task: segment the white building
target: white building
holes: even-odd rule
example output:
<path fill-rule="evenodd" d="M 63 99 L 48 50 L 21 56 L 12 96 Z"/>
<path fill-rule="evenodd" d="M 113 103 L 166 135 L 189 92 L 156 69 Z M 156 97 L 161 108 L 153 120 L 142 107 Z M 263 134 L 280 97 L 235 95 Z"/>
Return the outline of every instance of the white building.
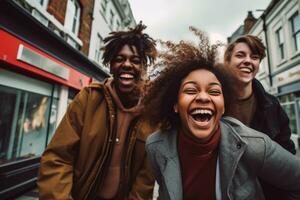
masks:
<path fill-rule="evenodd" d="M 102 51 L 100 51 L 103 45 L 103 39 L 112 31 L 116 31 L 125 29 L 127 27 L 132 27 L 136 25 L 136 23 L 131 10 L 128 0 L 95 0 L 94 7 L 92 27 L 91 36 L 90 42 L 89 53 L 88 57 L 93 60 L 100 65 L 102 65 L 102 61 L 101 59 L 102 55 Z"/>
<path fill-rule="evenodd" d="M 81 48 L 83 44 L 81 40 L 78 35 L 80 23 L 81 7 L 78 0 L 67 0 L 67 6 L 65 11 L 65 18 L 63 23 L 59 22 L 54 15 L 50 14 L 47 10 L 49 4 L 49 0 L 26 0 L 27 4 L 26 6 L 30 6 L 30 10 L 32 15 L 37 19 L 44 25 L 50 29 L 51 29 L 58 35 L 62 37 L 72 46 L 77 49 Z"/>
<path fill-rule="evenodd" d="M 257 22 L 252 28 L 249 33 L 260 37 L 267 47 L 267 56 L 262 63 L 257 77 L 262 83 L 267 91 L 278 97 L 290 120 L 290 127 L 293 134 L 293 138 L 299 141 L 300 135 L 300 0 L 272 0 Z"/>

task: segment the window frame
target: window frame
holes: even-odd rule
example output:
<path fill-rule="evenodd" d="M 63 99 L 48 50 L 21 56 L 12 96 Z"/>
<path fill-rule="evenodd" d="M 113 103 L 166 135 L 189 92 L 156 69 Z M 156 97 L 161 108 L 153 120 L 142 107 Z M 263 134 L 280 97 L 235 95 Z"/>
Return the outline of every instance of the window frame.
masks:
<path fill-rule="evenodd" d="M 103 38 L 98 32 L 97 37 L 97 41 L 95 50 L 95 54 L 94 58 L 97 63 L 101 63 L 101 57 L 102 55 L 101 50 L 103 43 Z"/>
<path fill-rule="evenodd" d="M 285 59 L 284 41 L 284 37 L 283 28 L 281 25 L 280 27 L 276 29 L 275 33 L 276 39 L 276 43 L 278 57 L 281 59 L 278 61 L 281 61 Z M 282 42 L 281 40 L 282 38 Z"/>
<path fill-rule="evenodd" d="M 79 0 L 68 0 L 66 13 L 65 18 L 64 26 L 71 32 L 75 35 L 77 36 L 79 32 L 80 23 L 81 13 L 81 7 L 79 2 L 77 1 Z"/>
<path fill-rule="evenodd" d="M 291 29 L 291 35 L 293 39 L 293 43 L 294 51 L 299 51 L 300 49 L 300 25 L 298 29 L 299 30 L 295 30 L 295 22 L 294 20 L 298 17 L 299 22 L 300 20 L 300 16 L 298 11 L 297 10 L 294 14 L 293 13 L 289 19 L 289 23 L 291 28 L 290 31 Z M 297 37 L 299 37 L 299 43 L 297 43 Z"/>

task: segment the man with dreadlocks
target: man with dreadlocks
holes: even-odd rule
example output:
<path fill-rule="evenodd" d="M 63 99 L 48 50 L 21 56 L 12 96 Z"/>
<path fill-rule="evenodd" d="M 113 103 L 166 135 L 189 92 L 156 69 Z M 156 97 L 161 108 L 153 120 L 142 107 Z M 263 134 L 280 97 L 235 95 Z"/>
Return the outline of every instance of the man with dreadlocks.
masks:
<path fill-rule="evenodd" d="M 103 63 L 110 66 L 110 70 L 113 77 L 106 80 L 102 83 L 94 83 L 82 90 L 75 98 L 69 107 L 53 138 L 42 157 L 38 180 L 38 184 L 40 199 L 89 199 L 94 199 L 98 200 L 107 199 L 121 200 L 128 199 L 151 199 L 152 195 L 154 180 L 149 170 L 144 147 L 146 138 L 153 130 L 140 115 L 140 99 L 143 80 L 147 65 L 153 63 L 157 54 L 154 40 L 142 31 L 147 27 L 140 22 L 135 28 L 128 31 L 112 32 L 109 37 L 104 39 L 105 44 L 103 58 Z"/>

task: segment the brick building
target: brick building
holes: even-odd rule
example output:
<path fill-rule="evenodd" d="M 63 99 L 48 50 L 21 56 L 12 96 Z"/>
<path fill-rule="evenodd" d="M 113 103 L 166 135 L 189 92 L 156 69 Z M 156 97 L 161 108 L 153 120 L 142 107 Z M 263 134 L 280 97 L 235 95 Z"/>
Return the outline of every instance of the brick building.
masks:
<path fill-rule="evenodd" d="M 68 104 L 79 90 L 94 80 L 100 81 L 109 76 L 106 69 L 101 66 L 100 55 L 101 41 L 96 42 L 97 36 L 105 37 L 110 31 L 123 29 L 127 26 L 136 24 L 127 0 L 100 0 L 1 0 L 0 5 L 0 130 L 0 199 L 12 199 L 17 195 L 35 186 L 40 156 L 51 139 L 57 125 L 67 109 Z M 107 15 L 101 14 L 98 9 L 103 7 L 106 1 Z"/>

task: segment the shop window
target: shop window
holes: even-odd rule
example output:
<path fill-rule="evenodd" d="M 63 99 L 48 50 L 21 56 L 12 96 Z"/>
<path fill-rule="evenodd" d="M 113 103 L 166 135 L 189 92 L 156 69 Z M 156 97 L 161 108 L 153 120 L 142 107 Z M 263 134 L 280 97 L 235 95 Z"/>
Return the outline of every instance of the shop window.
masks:
<path fill-rule="evenodd" d="M 76 35 L 78 35 L 79 28 L 80 16 L 81 9 L 79 4 L 77 0 L 68 0 L 66 16 L 65 21 L 65 27 L 70 30 L 70 31 Z"/>
<path fill-rule="evenodd" d="M 298 13 L 298 11 L 294 14 L 293 14 L 289 21 L 290 21 L 291 29 L 292 33 L 292 37 L 294 45 L 294 50 L 297 51 L 299 50 L 300 46 L 300 17 Z"/>
<path fill-rule="evenodd" d="M 275 32 L 276 36 L 277 44 L 277 48 L 278 56 L 280 59 L 279 61 L 283 60 L 285 56 L 284 47 L 284 42 L 283 31 L 281 27 Z"/>
<path fill-rule="evenodd" d="M 287 114 L 289 118 L 289 126 L 290 128 L 292 133 L 296 134 L 297 132 L 297 124 L 296 115 L 295 102 L 289 102 L 281 104 L 283 108 Z"/>
<path fill-rule="evenodd" d="M 4 86 L 0 86 L 0 128 L 1 132 L 0 143 L 0 164 L 6 163 L 12 161 L 41 155 L 46 147 L 47 137 L 52 136 L 56 126 L 57 111 L 56 111 L 58 100 L 53 98 L 52 102 L 52 106 L 50 106 L 51 102 L 51 97 L 44 95 L 27 91 Z"/>
<path fill-rule="evenodd" d="M 58 99 L 54 98 L 51 100 L 53 101 L 51 107 L 49 123 L 49 129 L 47 141 L 47 143 L 48 145 L 51 140 L 55 132 L 57 125 L 58 109 Z"/>

